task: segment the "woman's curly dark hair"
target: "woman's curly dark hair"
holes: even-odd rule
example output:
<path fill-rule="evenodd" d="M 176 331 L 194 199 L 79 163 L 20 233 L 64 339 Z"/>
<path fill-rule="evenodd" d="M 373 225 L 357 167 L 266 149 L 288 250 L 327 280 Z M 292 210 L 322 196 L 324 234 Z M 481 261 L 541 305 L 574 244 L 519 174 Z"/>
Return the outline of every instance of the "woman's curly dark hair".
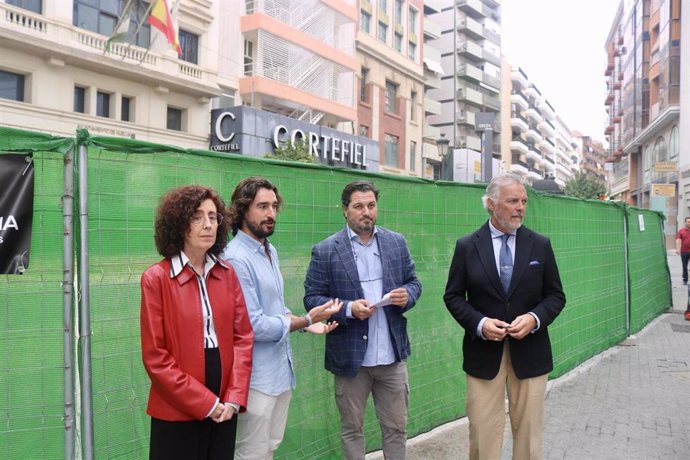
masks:
<path fill-rule="evenodd" d="M 211 199 L 215 206 L 217 214 L 223 216 L 223 220 L 218 226 L 216 232 L 216 240 L 214 244 L 207 252 L 216 256 L 221 253 L 227 243 L 228 233 L 230 225 L 224 202 L 216 191 L 207 187 L 196 185 L 178 187 L 167 192 L 161 199 L 157 212 L 155 222 L 155 245 L 160 255 L 166 258 L 173 257 L 183 250 L 185 237 L 190 228 L 190 220 L 204 200 Z"/>
<path fill-rule="evenodd" d="M 276 186 L 271 183 L 268 179 L 258 176 L 252 176 L 244 179 L 239 182 L 233 192 L 230 205 L 227 212 L 232 225 L 232 233 L 234 237 L 242 226 L 246 212 L 256 196 L 259 189 L 265 189 L 272 190 L 276 195 L 278 206 L 278 212 L 283 202 Z"/>

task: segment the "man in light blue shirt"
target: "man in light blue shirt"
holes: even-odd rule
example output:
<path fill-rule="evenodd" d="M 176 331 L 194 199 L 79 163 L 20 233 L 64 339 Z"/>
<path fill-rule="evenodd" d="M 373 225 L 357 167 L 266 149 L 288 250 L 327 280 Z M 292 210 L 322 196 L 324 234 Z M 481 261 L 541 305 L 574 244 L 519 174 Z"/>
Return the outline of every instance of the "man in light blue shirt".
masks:
<path fill-rule="evenodd" d="M 227 246 L 222 255 L 234 268 L 240 281 L 255 338 L 249 396 L 246 413 L 239 416 L 235 459 L 270 459 L 282 441 L 292 392 L 296 384 L 288 333 L 298 330 L 324 335 L 337 327 L 337 322 L 326 324 L 320 322 L 341 310 L 342 302 L 330 300 L 301 317 L 293 315 L 285 305 L 283 280 L 275 247 L 266 239 L 274 233 L 276 219 L 282 200 L 276 187 L 267 179 L 260 177 L 249 177 L 239 182 L 233 193 L 229 210 L 229 216 L 234 237 Z"/>

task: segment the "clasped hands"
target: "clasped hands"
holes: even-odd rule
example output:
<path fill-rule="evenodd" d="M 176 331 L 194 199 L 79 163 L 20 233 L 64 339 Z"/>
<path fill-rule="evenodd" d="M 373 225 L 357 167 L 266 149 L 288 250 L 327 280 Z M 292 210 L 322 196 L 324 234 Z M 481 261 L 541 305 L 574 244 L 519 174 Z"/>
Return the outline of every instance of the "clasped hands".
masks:
<path fill-rule="evenodd" d="M 482 333 L 485 339 L 491 341 L 502 341 L 508 336 L 518 340 L 522 339 L 537 327 L 536 319 L 530 313 L 517 316 L 510 324 L 498 319 L 489 318 L 482 324 Z"/>
<path fill-rule="evenodd" d="M 227 403 L 221 403 L 219 402 L 214 409 L 210 415 L 210 417 L 214 422 L 219 423 L 224 422 L 231 419 L 235 413 L 235 409 L 231 404 Z"/>
<path fill-rule="evenodd" d="M 366 299 L 360 299 L 353 302 L 351 306 L 351 312 L 353 317 L 362 320 L 369 318 L 375 313 L 378 307 L 374 306 Z M 405 307 L 408 302 L 408 293 L 406 288 L 401 287 L 392 290 L 389 294 L 390 296 L 390 304 L 400 307 Z"/>

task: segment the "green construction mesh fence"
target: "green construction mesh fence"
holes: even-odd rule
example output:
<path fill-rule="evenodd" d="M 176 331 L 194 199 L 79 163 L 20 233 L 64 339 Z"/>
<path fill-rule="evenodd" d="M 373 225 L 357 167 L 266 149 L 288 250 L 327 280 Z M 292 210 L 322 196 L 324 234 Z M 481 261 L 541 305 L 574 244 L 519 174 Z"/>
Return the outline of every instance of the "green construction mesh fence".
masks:
<path fill-rule="evenodd" d="M 480 202 L 483 185 L 438 183 L 417 179 L 179 149 L 129 140 L 95 137 L 89 139 L 88 176 L 90 304 L 95 456 L 102 458 L 145 459 L 148 455 L 149 419 L 145 412 L 149 383 L 141 362 L 139 342 L 139 278 L 145 268 L 159 260 L 153 241 L 153 219 L 160 195 L 174 186 L 197 183 L 218 189 L 226 201 L 238 180 L 249 175 L 265 175 L 277 185 L 286 203 L 278 218 L 277 230 L 272 239 L 281 259 L 287 305 L 297 314 L 302 314 L 303 283 L 312 245 L 344 226 L 339 200 L 343 185 L 362 176 L 374 180 L 381 191 L 378 224 L 405 234 L 423 286 L 423 296 L 407 317 L 413 353 L 408 362 L 410 393 L 408 436 L 413 436 L 464 415 L 465 389 L 461 350 L 462 331 L 446 311 L 442 298 L 455 240 L 479 227 L 488 217 Z M 552 376 L 558 376 L 626 337 L 626 310 L 631 310 L 631 328 L 636 331 L 671 305 L 660 214 L 607 203 L 530 193 L 526 226 L 550 236 L 557 256 L 568 304 L 551 329 L 556 363 Z M 40 152 L 41 143 L 31 145 L 36 151 L 36 199 L 30 270 L 22 277 L 3 275 L 0 392 L 0 409 L 6 420 L 0 431 L 0 456 L 7 459 L 63 457 L 62 402 L 62 221 L 60 205 L 63 168 L 61 155 Z M 323 337 L 294 333 L 291 337 L 298 383 L 293 395 L 285 438 L 275 458 L 340 458 L 339 415 L 334 402 L 332 375 L 323 369 Z M 367 410 L 365 426 L 368 451 L 380 448 L 380 434 L 371 403 Z M 34 133 L 12 132 L 15 145 L 33 139 Z M 644 216 L 645 231 L 636 228 L 640 214 Z M 0 152 L 9 150 L 0 136 Z M 36 410 L 45 415 L 37 422 Z"/>

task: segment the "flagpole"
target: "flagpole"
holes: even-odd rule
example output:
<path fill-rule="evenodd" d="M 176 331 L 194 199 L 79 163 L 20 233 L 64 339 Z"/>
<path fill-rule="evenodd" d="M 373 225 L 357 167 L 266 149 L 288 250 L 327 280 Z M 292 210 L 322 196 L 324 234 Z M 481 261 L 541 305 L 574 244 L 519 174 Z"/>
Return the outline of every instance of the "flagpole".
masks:
<path fill-rule="evenodd" d="M 153 7 L 155 2 L 151 1 L 147 9 L 143 15 L 135 31 L 134 32 L 133 37 L 136 37 L 146 21 Z M 123 54 L 122 59 L 124 60 L 128 52 L 131 48 L 132 44 L 131 40 L 128 45 Z M 140 61 L 140 64 L 148 53 L 148 47 L 146 52 Z"/>
<path fill-rule="evenodd" d="M 159 37 L 162 34 L 158 33 L 155 35 L 154 42 L 149 43 L 149 46 L 144 54 L 141 58 L 139 63 L 141 64 L 147 56 L 149 52 L 155 41 L 157 41 Z M 173 11 L 176 13 L 180 0 L 177 0 L 173 6 L 171 8 L 171 16 Z M 149 14 L 155 2 L 156 1 L 152 0 L 145 16 L 148 17 Z"/>

